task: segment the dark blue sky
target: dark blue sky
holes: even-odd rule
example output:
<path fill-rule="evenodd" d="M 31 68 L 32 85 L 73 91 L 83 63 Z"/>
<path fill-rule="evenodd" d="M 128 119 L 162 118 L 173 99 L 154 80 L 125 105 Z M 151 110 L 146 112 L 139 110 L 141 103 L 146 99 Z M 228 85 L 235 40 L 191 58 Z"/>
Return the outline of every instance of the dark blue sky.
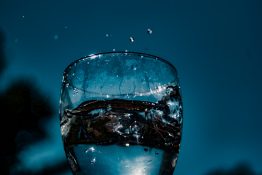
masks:
<path fill-rule="evenodd" d="M 138 0 L 126 1 L 114 0 L 108 1 L 74 0 L 55 1 L 11 0 L 0 0 L 0 27 L 6 35 L 6 51 L 8 67 L 2 76 L 1 89 L 3 89 L 15 78 L 23 76 L 34 80 L 41 90 L 49 96 L 58 112 L 58 105 L 62 72 L 69 63 L 78 58 L 96 52 L 118 50 L 127 50 L 147 52 L 165 58 L 175 65 L 178 71 L 181 83 L 184 106 L 184 130 L 181 151 L 175 175 L 201 175 L 212 169 L 222 167 L 229 168 L 240 162 L 247 162 L 257 171 L 262 172 L 262 109 L 262 0 L 225 0 L 215 1 L 203 0 L 199 1 L 187 0 L 180 1 L 172 0 Z M 46 162 L 51 157 L 63 158 L 63 149 L 60 138 L 58 114 L 49 124 L 47 131 L 53 136 L 25 152 L 20 156 L 27 160 L 27 166 L 30 166 L 30 161 L 36 163 Z M 129 43 L 129 36 L 134 36 L 135 43 Z M 154 32 L 149 36 L 146 31 L 149 27 Z"/>

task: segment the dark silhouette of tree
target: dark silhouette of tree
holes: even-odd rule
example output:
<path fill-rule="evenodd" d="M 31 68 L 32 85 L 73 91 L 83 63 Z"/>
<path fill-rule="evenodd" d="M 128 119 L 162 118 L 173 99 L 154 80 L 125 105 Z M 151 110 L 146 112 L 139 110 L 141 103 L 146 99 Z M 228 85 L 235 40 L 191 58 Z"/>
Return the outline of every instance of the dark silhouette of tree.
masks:
<path fill-rule="evenodd" d="M 4 36 L 2 31 L 0 29 L 0 75 L 2 73 L 5 66 L 5 59 L 4 44 Z"/>
<path fill-rule="evenodd" d="M 223 169 L 214 170 L 206 174 L 209 175 L 262 175 L 262 174 L 258 174 L 253 171 L 248 165 L 249 164 L 243 164 L 243 163 L 238 165 L 232 169 L 227 170 Z"/>
<path fill-rule="evenodd" d="M 10 167 L 15 163 L 16 159 L 16 155 L 26 146 L 32 143 L 44 138 L 45 134 L 41 126 L 43 119 L 50 117 L 52 114 L 52 107 L 46 97 L 37 90 L 29 81 L 23 80 L 19 80 L 10 86 L 5 93 L 0 95 L 0 109 L 1 113 L 0 136 L 1 140 L 0 149 L 1 161 L 5 162 L 0 164 L 1 168 L 4 172 L 9 173 L 8 167 Z"/>
<path fill-rule="evenodd" d="M 25 79 L 17 80 L 7 88 L 5 92 L 0 93 L 0 138 L 1 139 L 0 146 L 0 175 L 6 175 L 10 174 L 11 169 L 13 165 L 17 162 L 17 154 L 27 146 L 33 143 L 45 138 L 46 135 L 43 126 L 44 121 L 50 118 L 53 114 L 53 108 L 49 101 L 48 97 L 40 92 L 38 88 L 27 78 Z M 4 35 L 0 30 L 0 74 L 4 70 L 6 61 L 4 51 Z M 66 164 L 64 162 L 60 164 L 45 170 L 39 174 L 52 174 L 52 172 L 57 172 L 61 170 L 66 168 Z M 32 173 L 26 172 L 20 174 L 30 174 Z"/>
<path fill-rule="evenodd" d="M 56 175 L 58 174 L 70 172 L 70 171 L 66 162 L 60 162 L 57 164 L 52 165 L 54 166 L 47 167 L 42 170 L 40 171 L 42 172 L 35 172 L 37 173 L 29 172 L 19 172 L 19 175 Z"/>

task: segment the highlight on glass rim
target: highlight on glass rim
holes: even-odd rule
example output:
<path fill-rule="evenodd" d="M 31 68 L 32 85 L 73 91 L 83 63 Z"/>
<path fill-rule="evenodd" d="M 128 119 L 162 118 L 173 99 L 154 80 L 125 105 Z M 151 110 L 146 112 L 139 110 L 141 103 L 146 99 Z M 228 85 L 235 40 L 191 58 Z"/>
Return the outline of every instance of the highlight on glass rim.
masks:
<path fill-rule="evenodd" d="M 60 101 L 60 118 L 61 132 L 65 151 L 68 162 L 73 174 L 86 175 L 124 175 L 172 175 L 176 165 L 179 152 L 182 132 L 183 114 L 181 94 L 177 72 L 174 66 L 167 61 L 159 57 L 144 53 L 121 51 L 94 54 L 84 57 L 73 62 L 65 69 L 63 77 Z"/>

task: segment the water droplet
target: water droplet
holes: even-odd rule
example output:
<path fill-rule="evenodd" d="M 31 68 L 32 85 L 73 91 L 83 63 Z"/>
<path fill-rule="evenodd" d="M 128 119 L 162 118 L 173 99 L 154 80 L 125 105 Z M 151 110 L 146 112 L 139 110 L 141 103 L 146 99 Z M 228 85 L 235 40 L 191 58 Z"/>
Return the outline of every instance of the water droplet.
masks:
<path fill-rule="evenodd" d="M 136 66 L 135 68 L 134 66 L 133 70 L 137 70 Z"/>
<path fill-rule="evenodd" d="M 132 37 L 133 36 L 129 37 L 130 42 L 133 43 L 134 42 L 134 38 Z"/>
<path fill-rule="evenodd" d="M 79 94 L 78 93 L 78 89 L 74 87 L 73 90 L 73 95 Z"/>
<path fill-rule="evenodd" d="M 109 36 L 108 32 L 107 34 L 105 34 L 106 37 L 110 37 Z"/>
<path fill-rule="evenodd" d="M 131 145 L 128 143 L 126 143 L 125 146 L 127 146 L 127 147 Z"/>
<path fill-rule="evenodd" d="M 98 55 L 94 54 L 90 54 L 89 57 L 90 59 L 94 59 L 98 57 Z"/>
<path fill-rule="evenodd" d="M 115 50 L 117 49 L 113 49 L 113 52 L 117 51 Z"/>
<path fill-rule="evenodd" d="M 59 36 L 57 34 L 53 36 L 54 40 L 58 40 L 59 38 Z"/>
<path fill-rule="evenodd" d="M 112 106 L 110 105 L 107 106 L 107 111 L 111 111 L 112 110 Z"/>
<path fill-rule="evenodd" d="M 95 157 L 89 162 L 92 164 L 94 164 L 96 162 L 96 158 Z"/>
<path fill-rule="evenodd" d="M 106 97 L 107 98 L 111 97 L 107 94 Z"/>
<path fill-rule="evenodd" d="M 147 31 L 147 32 L 150 36 L 153 32 L 152 29 L 148 28 Z"/>
<path fill-rule="evenodd" d="M 23 15 L 20 17 L 25 18 L 25 16 Z"/>
<path fill-rule="evenodd" d="M 95 152 L 95 148 L 93 147 L 88 148 L 85 152 L 86 153 L 91 152 Z"/>
<path fill-rule="evenodd" d="M 125 52 L 128 52 L 128 50 L 125 50 Z"/>

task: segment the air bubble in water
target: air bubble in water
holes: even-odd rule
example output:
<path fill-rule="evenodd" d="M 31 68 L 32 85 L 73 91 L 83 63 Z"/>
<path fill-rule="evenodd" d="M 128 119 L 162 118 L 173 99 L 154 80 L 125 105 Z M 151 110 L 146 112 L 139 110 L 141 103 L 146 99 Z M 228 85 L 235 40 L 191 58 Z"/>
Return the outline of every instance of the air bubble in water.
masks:
<path fill-rule="evenodd" d="M 112 110 L 112 106 L 110 105 L 107 106 L 107 111 L 111 111 Z"/>
<path fill-rule="evenodd" d="M 147 31 L 147 33 L 151 35 L 153 33 L 152 29 L 148 28 Z"/>
<path fill-rule="evenodd" d="M 132 37 L 133 36 L 129 37 L 130 42 L 133 43 L 134 42 L 134 38 Z"/>
<path fill-rule="evenodd" d="M 78 89 L 77 88 L 73 88 L 73 95 L 79 94 L 78 93 Z"/>
<path fill-rule="evenodd" d="M 96 160 L 95 156 L 90 162 L 91 164 L 95 164 Z"/>
<path fill-rule="evenodd" d="M 105 34 L 106 37 L 110 37 L 109 36 L 108 32 L 107 34 Z"/>

